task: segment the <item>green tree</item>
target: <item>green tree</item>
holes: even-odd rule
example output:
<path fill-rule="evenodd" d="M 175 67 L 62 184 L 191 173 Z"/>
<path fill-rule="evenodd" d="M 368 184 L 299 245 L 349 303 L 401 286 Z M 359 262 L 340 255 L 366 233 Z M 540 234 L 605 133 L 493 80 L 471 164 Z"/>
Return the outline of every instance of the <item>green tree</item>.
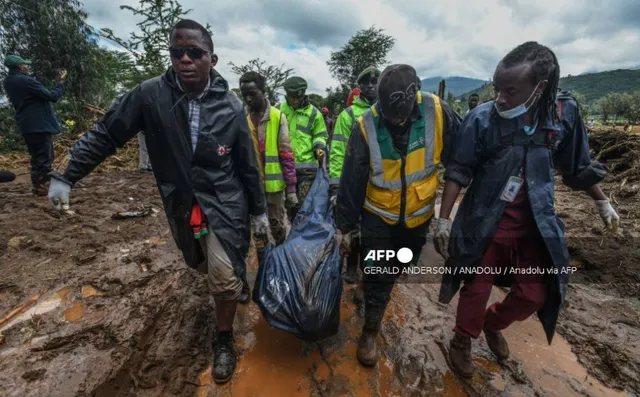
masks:
<path fill-rule="evenodd" d="M 367 29 L 358 31 L 339 51 L 331 52 L 329 61 L 327 61 L 332 76 L 338 80 L 341 84 L 350 87 L 354 87 L 356 83 L 357 77 L 364 69 L 370 66 L 381 68 L 388 63 L 386 56 L 393 47 L 395 43 L 395 38 L 384 33 L 384 30 L 373 26 Z"/>
<path fill-rule="evenodd" d="M 115 75 L 126 69 L 126 64 L 121 64 L 119 58 L 113 53 L 98 46 L 96 32 L 85 23 L 87 15 L 77 0 L 24 0 L 16 1 L 0 0 L 0 23 L 2 34 L 0 38 L 0 59 L 7 54 L 17 54 L 32 61 L 33 76 L 46 86 L 52 86 L 60 69 L 68 70 L 68 78 L 65 84 L 65 95 L 55 106 L 58 116 L 63 122 L 68 119 L 74 120 L 77 131 L 86 128 L 93 120 L 93 116 L 84 110 L 86 104 L 101 106 L 109 102 L 115 94 Z M 6 73 L 2 67 L 0 78 L 4 79 Z"/>
<path fill-rule="evenodd" d="M 309 99 L 309 102 L 318 109 L 320 109 L 325 106 L 324 99 L 321 95 L 315 94 L 310 94 L 308 95 Z"/>
<path fill-rule="evenodd" d="M 449 92 L 446 101 L 449 105 L 456 113 L 461 114 L 461 108 L 459 104 L 456 101 L 455 97 L 452 92 Z"/>
<path fill-rule="evenodd" d="M 585 119 L 589 116 L 590 112 L 590 109 L 586 99 L 584 95 L 577 91 L 572 91 L 571 94 L 575 99 L 578 105 L 580 113 L 583 119 Z"/>
<path fill-rule="evenodd" d="M 292 68 L 285 68 L 284 64 L 279 66 L 271 65 L 266 65 L 266 62 L 258 58 L 250 60 L 246 65 L 237 65 L 232 62 L 228 63 L 234 73 L 240 76 L 247 72 L 252 71 L 256 72 L 263 76 L 265 80 L 265 86 L 266 95 L 271 104 L 274 104 L 278 102 L 278 95 L 283 94 L 281 90 L 286 80 L 291 76 L 294 71 Z"/>
<path fill-rule="evenodd" d="M 324 101 L 324 105 L 328 107 L 333 114 L 339 114 L 346 106 L 346 102 L 351 91 L 349 87 L 345 85 L 332 88 L 328 88 L 325 90 L 327 94 Z"/>
<path fill-rule="evenodd" d="M 111 29 L 103 28 L 106 37 L 126 49 L 136 65 L 128 80 L 124 82 L 124 88 L 129 89 L 146 80 L 163 74 L 170 65 L 170 59 L 168 53 L 171 29 L 177 22 L 185 17 L 192 9 L 185 10 L 177 0 L 140 0 L 137 8 L 123 4 L 120 9 L 129 11 L 143 19 L 135 25 L 140 29 L 141 33 L 130 32 L 130 39 L 125 40 L 117 37 Z M 210 31 L 211 27 L 208 23 L 205 28 Z"/>

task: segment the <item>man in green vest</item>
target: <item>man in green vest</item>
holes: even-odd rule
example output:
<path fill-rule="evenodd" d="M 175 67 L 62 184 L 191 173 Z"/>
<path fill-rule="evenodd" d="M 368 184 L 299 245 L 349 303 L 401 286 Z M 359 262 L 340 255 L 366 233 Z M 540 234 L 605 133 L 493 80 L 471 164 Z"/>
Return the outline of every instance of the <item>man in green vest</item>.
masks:
<path fill-rule="evenodd" d="M 357 79 L 358 86 L 360 90 L 360 94 L 354 98 L 353 104 L 340 113 L 337 119 L 330 148 L 329 161 L 330 161 L 329 170 L 330 184 L 329 193 L 331 198 L 331 202 L 335 205 L 337 196 L 338 186 L 341 174 L 348 141 L 355 124 L 356 119 L 372 106 L 375 101 L 377 84 L 380 76 L 380 70 L 374 67 L 368 67 L 360 73 Z M 358 282 L 358 275 L 357 271 L 359 262 L 359 253 L 358 242 L 359 240 L 355 234 L 352 240 L 352 249 L 350 254 L 347 258 L 347 270 L 344 278 L 346 282 L 351 284 Z"/>
<path fill-rule="evenodd" d="M 374 366 L 377 361 L 376 339 L 396 277 L 402 272 L 396 272 L 418 261 L 434 211 L 438 184 L 437 166 L 441 163 L 447 165 L 454 135 L 460 124 L 460 118 L 445 102 L 434 95 L 417 89 L 417 73 L 410 65 L 391 65 L 382 72 L 377 90 L 377 102 L 359 117 L 348 144 L 338 190 L 336 212 L 337 237 L 342 255 L 350 251 L 350 236 L 360 225 L 361 239 L 361 253 L 364 259 L 363 274 L 363 289 L 365 308 L 365 320 L 357 351 L 357 358 L 364 366 Z M 378 256 L 381 249 L 384 254 L 394 250 L 395 256 Z"/>
<path fill-rule="evenodd" d="M 286 221 L 285 198 L 288 205 L 294 205 L 298 203 L 296 192 L 296 174 L 294 156 L 290 141 L 287 120 L 277 108 L 272 106 L 265 96 L 265 78 L 257 72 L 250 71 L 241 76 L 239 82 L 242 95 L 246 105 L 245 110 L 260 168 L 267 199 L 267 211 L 272 236 L 276 244 L 281 244 L 286 238 Z M 261 243 L 258 247 L 258 258 L 262 257 Z"/>
<path fill-rule="evenodd" d="M 285 81 L 284 86 L 286 94 L 286 102 L 281 104 L 280 109 L 287 119 L 289 124 L 289 130 L 295 158 L 298 203 L 289 208 L 289 218 L 292 222 L 304 200 L 315 178 L 318 166 L 323 164 L 328 136 L 326 127 L 322 113 L 310 103 L 306 94 L 307 83 L 302 77 L 291 77 Z"/>

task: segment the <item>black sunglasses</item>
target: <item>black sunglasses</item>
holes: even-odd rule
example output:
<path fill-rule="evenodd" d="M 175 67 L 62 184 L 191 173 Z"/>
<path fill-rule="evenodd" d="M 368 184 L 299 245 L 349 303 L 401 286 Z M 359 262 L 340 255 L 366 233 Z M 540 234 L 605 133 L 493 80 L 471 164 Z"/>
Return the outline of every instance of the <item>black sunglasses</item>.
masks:
<path fill-rule="evenodd" d="M 204 55 L 209 53 L 209 51 L 198 47 L 171 47 L 169 49 L 170 57 L 178 59 L 182 59 L 185 53 L 187 54 L 189 58 L 194 59 L 201 59 Z"/>

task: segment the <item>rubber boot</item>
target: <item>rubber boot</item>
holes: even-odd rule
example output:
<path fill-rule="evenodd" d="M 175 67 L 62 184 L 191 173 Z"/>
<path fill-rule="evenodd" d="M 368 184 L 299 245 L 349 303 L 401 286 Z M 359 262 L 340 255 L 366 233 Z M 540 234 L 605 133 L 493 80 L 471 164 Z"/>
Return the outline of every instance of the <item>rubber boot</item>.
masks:
<path fill-rule="evenodd" d="M 475 368 L 471 356 L 471 338 L 454 332 L 454 336 L 450 342 L 449 358 L 454 371 L 463 377 L 468 378 L 472 378 Z"/>
<path fill-rule="evenodd" d="M 485 327 L 483 330 L 488 345 L 490 349 L 499 360 L 507 360 L 510 354 L 508 344 L 506 340 L 500 331 L 494 332 L 487 330 Z"/>
<path fill-rule="evenodd" d="M 238 298 L 238 303 L 245 305 L 249 303 L 251 299 L 251 291 L 248 283 L 247 282 L 243 282 L 243 287 L 240 295 Z"/>
<path fill-rule="evenodd" d="M 217 384 L 223 384 L 230 380 L 234 373 L 236 365 L 236 354 L 233 345 L 233 336 L 232 331 L 225 331 L 223 332 L 217 332 L 217 334 L 214 338 L 212 348 L 214 357 L 213 358 L 212 377 Z"/>
<path fill-rule="evenodd" d="M 359 339 L 357 349 L 357 359 L 362 365 L 370 367 L 374 366 L 377 362 L 377 336 L 379 332 L 384 312 L 367 312 L 366 307 L 365 308 L 365 323 L 362 330 L 362 333 Z"/>
<path fill-rule="evenodd" d="M 358 266 L 359 264 L 359 253 L 353 250 L 347 255 L 346 261 L 346 271 L 343 278 L 346 283 L 350 284 L 354 284 L 359 282 Z"/>

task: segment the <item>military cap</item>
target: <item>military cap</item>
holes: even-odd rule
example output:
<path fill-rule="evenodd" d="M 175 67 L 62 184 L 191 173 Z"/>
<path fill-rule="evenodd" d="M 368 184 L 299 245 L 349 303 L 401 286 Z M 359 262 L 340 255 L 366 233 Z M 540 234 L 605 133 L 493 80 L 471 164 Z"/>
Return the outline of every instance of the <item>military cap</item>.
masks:
<path fill-rule="evenodd" d="M 300 77 L 294 76 L 286 80 L 284 84 L 284 88 L 288 96 L 289 95 L 296 96 L 303 96 L 307 88 L 307 83 L 304 79 Z"/>
<path fill-rule="evenodd" d="M 376 77 L 379 78 L 381 74 L 380 70 L 372 66 L 365 69 L 359 74 L 357 78 L 357 82 L 359 82 L 364 78 L 368 76 L 372 77 Z"/>

